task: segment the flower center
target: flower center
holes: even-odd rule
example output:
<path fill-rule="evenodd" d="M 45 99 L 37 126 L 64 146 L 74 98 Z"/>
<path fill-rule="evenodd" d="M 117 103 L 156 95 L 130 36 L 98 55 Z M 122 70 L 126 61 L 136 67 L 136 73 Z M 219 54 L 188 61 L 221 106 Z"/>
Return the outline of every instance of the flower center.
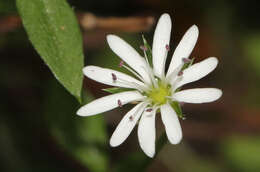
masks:
<path fill-rule="evenodd" d="M 166 103 L 167 101 L 167 97 L 171 96 L 171 90 L 169 85 L 165 84 L 159 82 L 157 88 L 153 87 L 147 94 L 147 95 L 151 100 L 153 105 L 154 104 L 161 105 Z"/>

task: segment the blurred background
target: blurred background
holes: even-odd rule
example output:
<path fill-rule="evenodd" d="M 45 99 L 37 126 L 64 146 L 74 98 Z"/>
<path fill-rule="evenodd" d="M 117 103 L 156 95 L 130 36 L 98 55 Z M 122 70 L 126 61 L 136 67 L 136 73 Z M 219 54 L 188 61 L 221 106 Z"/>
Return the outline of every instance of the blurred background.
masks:
<path fill-rule="evenodd" d="M 38 171 L 63 172 L 70 171 L 81 172 L 132 171 L 197 172 L 260 172 L 260 40 L 259 6 L 256 1 L 236 0 L 238 1 L 224 0 L 213 1 L 199 0 L 195 1 L 189 0 L 176 1 L 170 0 L 109 0 L 73 0 L 69 1 L 78 17 L 84 42 L 85 60 L 85 65 L 94 65 L 118 69 L 119 58 L 109 49 L 104 36 L 109 33 L 117 34 L 127 41 L 141 53 L 139 47 L 142 43 L 141 34 L 144 34 L 151 46 L 153 32 L 157 19 L 161 14 L 166 12 L 171 15 L 173 22 L 170 57 L 178 42 L 189 27 L 195 24 L 199 27 L 200 33 L 198 41 L 192 54 L 196 63 L 210 56 L 216 56 L 219 60 L 219 64 L 215 71 L 198 82 L 189 84 L 184 88 L 199 87 L 212 87 L 221 88 L 224 93 L 221 99 L 213 103 L 197 105 L 189 104 L 184 104 L 182 108 L 187 120 L 181 120 L 184 136 L 181 144 L 177 145 L 166 144 L 155 159 L 149 159 L 144 155 L 139 146 L 135 129 L 130 136 L 121 146 L 114 148 L 109 147 L 109 138 L 126 111 L 131 107 L 113 110 L 103 114 L 85 118 L 77 116 L 75 112 L 80 106 L 74 97 L 69 94 L 57 81 L 32 46 L 23 28 L 15 6 L 15 0 L 0 0 L 0 96 L 0 172 L 33 172 Z M 107 94 L 100 89 L 108 87 L 84 78 L 84 90 L 89 93 L 85 96 L 87 102 Z M 159 116 L 156 125 L 158 138 L 164 129 Z"/>

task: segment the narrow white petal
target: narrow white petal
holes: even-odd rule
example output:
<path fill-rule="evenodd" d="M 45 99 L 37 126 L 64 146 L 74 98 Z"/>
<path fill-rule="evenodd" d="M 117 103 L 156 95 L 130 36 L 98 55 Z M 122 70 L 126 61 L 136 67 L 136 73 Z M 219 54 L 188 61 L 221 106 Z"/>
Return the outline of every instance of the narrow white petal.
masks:
<path fill-rule="evenodd" d="M 194 48 L 197 41 L 198 36 L 199 32 L 198 28 L 196 25 L 192 25 L 184 35 L 180 42 L 176 48 L 172 57 L 172 58 L 167 74 L 167 76 L 171 74 L 177 67 L 183 63 L 182 60 L 184 58 L 188 58 L 190 55 L 193 49 Z"/>
<path fill-rule="evenodd" d="M 174 99 L 180 102 L 193 103 L 205 103 L 214 101 L 220 98 L 222 94 L 222 92 L 220 89 L 214 88 L 198 88 L 194 89 L 189 89 L 181 91 L 178 92 L 173 95 L 173 99 Z"/>
<path fill-rule="evenodd" d="M 109 85 L 118 87 L 133 88 L 137 88 L 132 85 L 139 85 L 143 87 L 145 86 L 144 83 L 143 83 L 132 77 L 123 73 L 113 70 L 105 68 L 103 68 L 95 66 L 88 66 L 83 68 L 83 73 L 89 78 L 98 82 Z M 117 79 L 115 82 L 112 77 L 113 73 L 117 78 Z M 128 83 L 132 83 L 133 84 L 128 84 Z M 124 82 L 125 81 L 127 82 Z"/>
<path fill-rule="evenodd" d="M 181 141 L 182 137 L 182 132 L 181 127 L 179 121 L 179 120 L 176 113 L 169 104 L 164 104 L 166 105 L 161 106 L 161 114 L 163 123 L 165 126 L 166 133 L 169 141 L 173 144 L 177 144 Z"/>
<path fill-rule="evenodd" d="M 154 110 L 151 112 L 144 111 L 144 112 L 139 123 L 138 130 L 138 137 L 140 146 L 146 155 L 150 157 L 153 157 L 155 153 L 155 141 L 156 137 L 155 126 L 155 122 L 156 110 Z"/>
<path fill-rule="evenodd" d="M 82 107 L 77 111 L 77 115 L 82 116 L 89 116 L 101 113 L 115 108 L 119 106 L 118 101 L 119 99 L 122 104 L 123 105 L 133 101 L 136 101 L 141 99 L 144 98 L 138 91 L 127 91 L 125 92 L 114 94 L 97 99 L 87 104 Z"/>
<path fill-rule="evenodd" d="M 115 35 L 108 35 L 107 37 L 107 41 L 110 47 L 113 51 L 116 54 L 125 62 L 132 68 L 140 74 L 145 81 L 145 82 L 150 83 L 151 83 L 151 81 L 149 77 L 147 65 L 145 59 L 141 57 L 139 53 L 136 50 L 123 40 L 117 36 Z"/>
<path fill-rule="evenodd" d="M 136 124 L 142 113 L 145 107 L 146 103 L 142 102 L 143 103 L 140 103 L 130 110 L 123 118 L 118 125 L 111 137 L 110 141 L 110 145 L 113 147 L 119 146 L 119 145 L 123 143 L 130 134 Z"/>
<path fill-rule="evenodd" d="M 153 39 L 152 53 L 153 57 L 153 64 L 154 72 L 156 76 L 161 77 L 164 75 L 165 63 L 168 51 L 167 52 L 166 45 L 170 46 L 169 45 L 170 38 L 171 32 L 171 27 L 172 25 L 170 16 L 167 14 L 163 14 L 160 18 L 156 27 Z"/>
<path fill-rule="evenodd" d="M 189 83 L 196 81 L 202 78 L 207 75 L 215 69 L 218 63 L 218 59 L 214 57 L 210 57 L 200 62 L 195 64 L 188 68 L 183 71 L 182 79 L 177 83 L 176 84 L 175 89 L 178 88 L 183 85 Z"/>

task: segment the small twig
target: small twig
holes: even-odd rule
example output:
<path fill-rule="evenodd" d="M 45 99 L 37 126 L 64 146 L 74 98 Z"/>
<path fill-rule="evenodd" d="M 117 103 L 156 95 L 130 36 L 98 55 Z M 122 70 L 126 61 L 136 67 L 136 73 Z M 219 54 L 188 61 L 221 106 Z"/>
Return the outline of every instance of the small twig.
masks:
<path fill-rule="evenodd" d="M 106 17 L 108 18 L 102 17 L 98 17 L 90 13 L 78 13 L 78 16 L 81 27 L 82 25 L 83 30 L 92 30 L 96 29 L 109 30 L 117 31 L 130 32 L 137 32 L 146 31 L 150 29 L 153 26 L 154 22 L 154 18 L 149 16 L 147 17 L 142 17 L 138 16 L 134 17 Z"/>
<path fill-rule="evenodd" d="M 152 17 L 141 17 L 137 16 L 133 17 L 98 17 L 91 13 L 77 13 L 79 23 L 84 31 L 99 30 L 117 31 L 128 32 L 138 32 L 147 31 L 153 26 L 154 22 L 154 18 Z M 17 29 L 22 26 L 21 18 L 17 15 L 10 15 L 12 16 L 8 16 L 0 18 L 0 33 L 6 33 L 14 30 Z"/>

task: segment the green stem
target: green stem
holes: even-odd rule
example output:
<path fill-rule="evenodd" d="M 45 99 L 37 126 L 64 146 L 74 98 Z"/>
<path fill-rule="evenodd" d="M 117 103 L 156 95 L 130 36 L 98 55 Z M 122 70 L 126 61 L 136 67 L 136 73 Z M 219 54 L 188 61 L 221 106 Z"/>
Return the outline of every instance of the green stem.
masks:
<path fill-rule="evenodd" d="M 164 132 L 157 141 L 156 143 L 156 147 L 157 153 L 158 154 L 163 147 L 167 142 L 168 141 L 167 137 L 166 132 Z"/>

